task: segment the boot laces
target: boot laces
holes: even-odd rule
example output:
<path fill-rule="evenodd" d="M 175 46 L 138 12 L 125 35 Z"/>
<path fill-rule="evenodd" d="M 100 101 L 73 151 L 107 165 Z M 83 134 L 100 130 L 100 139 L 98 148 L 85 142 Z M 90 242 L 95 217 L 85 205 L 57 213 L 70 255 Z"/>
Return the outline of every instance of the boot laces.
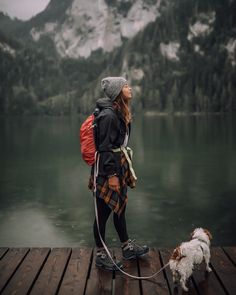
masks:
<path fill-rule="evenodd" d="M 110 259 L 107 254 L 104 248 L 99 254 L 99 256 L 103 259 Z M 109 252 L 110 252 L 110 251 L 109 250 Z"/>
<path fill-rule="evenodd" d="M 140 246 L 136 243 L 135 244 L 136 239 L 131 240 L 131 238 L 128 243 L 128 245 L 130 249 L 131 250 L 136 249 L 142 247 Z"/>

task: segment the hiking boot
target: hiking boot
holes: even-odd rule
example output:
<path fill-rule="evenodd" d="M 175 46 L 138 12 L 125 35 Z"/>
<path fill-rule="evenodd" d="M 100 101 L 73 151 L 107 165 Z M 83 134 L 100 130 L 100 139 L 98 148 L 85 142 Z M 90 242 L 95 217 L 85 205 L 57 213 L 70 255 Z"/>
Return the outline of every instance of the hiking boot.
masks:
<path fill-rule="evenodd" d="M 115 271 L 120 270 L 114 264 L 111 260 L 107 253 L 106 252 L 104 248 L 103 250 L 99 251 L 97 251 L 96 259 L 95 264 L 98 267 L 103 269 L 112 271 L 115 270 Z M 120 261 L 116 261 L 113 257 L 113 259 L 120 268 L 124 267 Z"/>
<path fill-rule="evenodd" d="M 128 260 L 136 258 L 140 256 L 142 256 L 149 252 L 149 247 L 145 245 L 144 246 L 140 246 L 135 243 L 134 244 L 135 239 L 133 240 L 129 239 L 127 243 L 128 244 L 123 245 L 122 248 L 123 259 Z"/>

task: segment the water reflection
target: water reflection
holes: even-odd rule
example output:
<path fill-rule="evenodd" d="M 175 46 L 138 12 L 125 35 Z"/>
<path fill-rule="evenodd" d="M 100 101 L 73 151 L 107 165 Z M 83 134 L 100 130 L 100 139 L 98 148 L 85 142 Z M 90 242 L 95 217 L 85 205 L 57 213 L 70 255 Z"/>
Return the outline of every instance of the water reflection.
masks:
<path fill-rule="evenodd" d="M 32 207 L 28 205 L 26 209 L 25 206 L 20 208 L 16 208 L 12 207 L 4 216 L 2 220 L 0 225 L 1 239 L 1 245 L 15 245 L 17 239 L 17 246 L 21 247 L 34 246 L 45 246 L 47 243 L 56 247 L 67 244 L 68 246 L 71 244 L 70 237 L 66 237 L 63 230 L 59 230 L 56 226 L 60 226 L 60 223 L 56 223 L 53 225 L 50 220 L 52 216 L 48 216 L 44 210 L 45 209 L 40 208 L 40 204 L 34 204 Z"/>
<path fill-rule="evenodd" d="M 213 233 L 215 245 L 236 245 L 235 227 L 236 157 L 236 140 L 232 133 L 236 126 L 234 117 L 222 116 L 162 117 L 137 115 L 134 119 L 130 144 L 134 150 L 134 165 L 138 178 L 137 188 L 129 191 L 129 200 L 127 208 L 127 221 L 130 237 L 154 246 L 173 246 L 187 238 L 194 227 L 201 226 L 208 227 Z M 92 224 L 94 219 L 93 198 L 87 187 L 89 168 L 81 159 L 78 135 L 79 127 L 83 118 L 37 118 L 33 117 L 21 118 L 14 117 L 8 118 L 1 117 L 0 122 L 0 129 L 2 137 L 0 148 L 1 165 L 0 178 L 1 189 L 0 194 L 0 246 L 73 246 L 84 245 L 93 246 Z M 107 242 L 111 245 L 119 245 L 117 236 L 110 218 L 107 229 Z"/>

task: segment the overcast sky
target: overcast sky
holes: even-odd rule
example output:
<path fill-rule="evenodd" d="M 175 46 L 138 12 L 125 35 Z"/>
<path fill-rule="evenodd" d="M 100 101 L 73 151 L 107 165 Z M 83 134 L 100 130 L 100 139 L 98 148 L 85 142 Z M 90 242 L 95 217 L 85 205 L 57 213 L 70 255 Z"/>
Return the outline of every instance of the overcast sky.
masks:
<path fill-rule="evenodd" d="M 0 11 L 2 11 L 6 13 L 11 17 L 16 17 L 20 19 L 25 20 L 29 19 L 33 16 L 45 9 L 50 0 L 0 0 Z"/>

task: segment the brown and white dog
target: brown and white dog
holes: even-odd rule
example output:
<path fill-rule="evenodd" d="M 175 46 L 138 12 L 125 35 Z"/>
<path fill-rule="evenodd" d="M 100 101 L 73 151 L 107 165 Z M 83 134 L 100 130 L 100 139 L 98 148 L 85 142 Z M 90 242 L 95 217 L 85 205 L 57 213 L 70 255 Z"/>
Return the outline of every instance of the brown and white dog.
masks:
<path fill-rule="evenodd" d="M 206 272 L 212 272 L 211 268 L 209 267 L 210 257 L 210 241 L 212 240 L 212 236 L 209 230 L 201 228 L 197 228 L 192 232 L 190 241 L 181 243 L 178 247 L 175 248 L 170 258 L 169 262 L 173 277 L 173 283 L 178 283 L 179 282 L 184 291 L 188 291 L 188 288 L 186 287 L 186 283 L 189 278 L 192 274 L 194 265 L 201 264 L 202 261 L 205 261 L 206 265 Z"/>

